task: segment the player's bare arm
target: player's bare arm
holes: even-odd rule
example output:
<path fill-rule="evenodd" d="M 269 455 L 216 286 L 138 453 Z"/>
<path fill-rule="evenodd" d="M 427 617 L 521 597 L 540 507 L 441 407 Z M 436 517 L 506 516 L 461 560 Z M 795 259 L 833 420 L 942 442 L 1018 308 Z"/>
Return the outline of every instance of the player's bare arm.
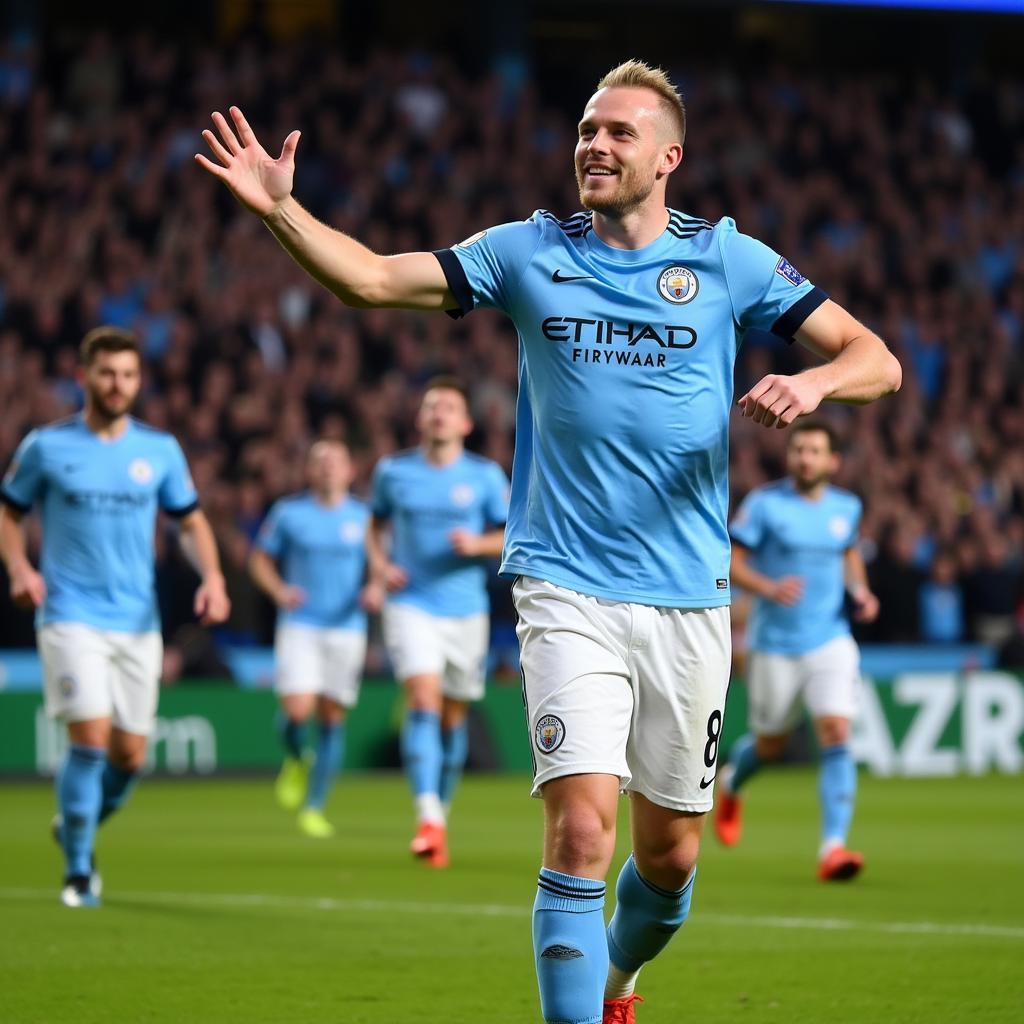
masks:
<path fill-rule="evenodd" d="M 194 561 L 194 565 L 202 578 L 194 600 L 194 612 L 203 625 L 214 625 L 224 622 L 230 614 L 231 606 L 222 572 L 214 534 L 204 513 L 198 509 L 181 518 L 182 546 Z"/>
<path fill-rule="evenodd" d="M 391 562 L 386 553 L 384 542 L 384 534 L 387 528 L 386 522 L 375 516 L 371 520 L 366 536 L 367 559 L 370 583 L 383 588 L 386 592 L 393 592 L 403 589 L 408 581 L 408 575 L 405 570 Z"/>
<path fill-rule="evenodd" d="M 9 505 L 0 505 L 0 553 L 9 577 L 11 598 L 18 607 L 29 609 L 40 607 L 46 596 L 46 585 L 41 574 L 34 568 L 28 558 L 22 524 L 23 514 Z"/>
<path fill-rule="evenodd" d="M 195 159 L 201 166 L 224 183 L 244 207 L 261 217 L 286 251 L 307 272 L 349 306 L 361 308 L 387 307 L 426 310 L 453 309 L 457 304 L 438 261 L 431 253 L 410 253 L 392 256 L 379 256 L 360 243 L 318 221 L 292 197 L 296 149 L 301 133 L 295 130 L 287 136 L 277 159 L 271 157 L 259 142 L 239 108 L 230 107 L 232 125 L 217 111 L 211 116 L 217 132 L 207 129 L 202 134 L 215 160 L 197 153 Z"/>
<path fill-rule="evenodd" d="M 740 588 L 765 599 L 783 605 L 793 605 L 799 601 L 803 592 L 803 580 L 797 576 L 787 576 L 775 579 L 760 573 L 751 566 L 747 549 L 741 545 L 733 543 L 731 551 L 730 577 L 732 583 Z"/>
<path fill-rule="evenodd" d="M 902 367 L 880 338 L 833 301 L 828 300 L 808 316 L 796 334 L 797 341 L 827 362 L 794 375 L 769 374 L 763 378 L 738 401 L 742 414 L 767 427 L 785 428 L 799 417 L 811 413 L 825 400 L 857 404 L 866 404 L 898 390 L 902 381 Z"/>
<path fill-rule="evenodd" d="M 876 595 L 871 591 L 863 558 L 858 548 L 854 546 L 846 550 L 844 557 L 844 575 L 847 591 L 854 605 L 854 617 L 856 621 L 867 623 L 874 621 L 879 612 L 880 604 Z"/>
<path fill-rule="evenodd" d="M 256 584 L 274 603 L 279 609 L 294 610 L 302 606 L 305 600 L 305 593 L 301 587 L 288 584 L 281 576 L 273 559 L 264 551 L 256 548 L 251 552 L 248 562 L 249 575 Z"/>
<path fill-rule="evenodd" d="M 451 531 L 449 538 L 456 553 L 464 557 L 486 557 L 497 558 L 501 556 L 504 542 L 504 526 L 479 534 L 474 534 L 467 530 L 459 528 Z"/>

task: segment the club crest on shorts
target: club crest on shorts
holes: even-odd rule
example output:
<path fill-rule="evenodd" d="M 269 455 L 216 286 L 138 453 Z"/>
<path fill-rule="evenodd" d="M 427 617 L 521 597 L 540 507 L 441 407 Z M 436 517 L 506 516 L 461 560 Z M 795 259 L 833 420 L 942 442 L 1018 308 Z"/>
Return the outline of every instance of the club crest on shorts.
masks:
<path fill-rule="evenodd" d="M 660 273 L 658 281 L 658 290 L 662 297 L 667 301 L 674 304 L 684 304 L 689 302 L 698 295 L 699 283 L 695 274 L 688 268 L 681 266 L 670 266 Z"/>
<path fill-rule="evenodd" d="M 128 467 L 128 474 L 133 481 L 138 484 L 143 485 L 149 482 L 153 476 L 153 468 L 147 460 L 140 458 L 132 460 Z"/>
<path fill-rule="evenodd" d="M 544 715 L 537 723 L 535 729 L 535 740 L 537 748 L 544 753 L 550 754 L 557 750 L 563 743 L 565 736 L 565 726 L 561 719 L 553 715 Z"/>
<path fill-rule="evenodd" d="M 58 681 L 58 687 L 62 695 L 66 699 L 71 698 L 74 694 L 76 687 L 76 680 L 71 674 L 63 674 Z"/>

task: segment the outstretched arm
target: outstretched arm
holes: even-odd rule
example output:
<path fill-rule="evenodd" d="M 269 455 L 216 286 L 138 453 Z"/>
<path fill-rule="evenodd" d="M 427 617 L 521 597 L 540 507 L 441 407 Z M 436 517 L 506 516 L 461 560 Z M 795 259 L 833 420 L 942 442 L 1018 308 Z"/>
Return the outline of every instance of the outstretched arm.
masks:
<path fill-rule="evenodd" d="M 794 375 L 768 374 L 738 401 L 744 415 L 765 426 L 783 428 L 793 423 L 798 417 L 811 413 L 825 400 L 864 405 L 899 389 L 903 370 L 881 339 L 840 306 L 829 299 L 810 314 L 796 333 L 796 340 L 827 362 Z"/>
<path fill-rule="evenodd" d="M 379 256 L 360 243 L 318 221 L 296 201 L 291 194 L 299 132 L 294 130 L 285 140 L 279 157 L 274 159 L 262 147 L 239 108 L 229 108 L 234 127 L 217 111 L 211 116 L 218 133 L 206 129 L 202 134 L 216 161 L 196 153 L 195 161 L 224 183 L 240 203 L 261 218 L 289 254 L 306 271 L 348 305 L 362 308 L 385 307 L 430 310 L 454 309 L 458 306 L 438 261 L 430 252 L 410 253 L 393 256 Z"/>

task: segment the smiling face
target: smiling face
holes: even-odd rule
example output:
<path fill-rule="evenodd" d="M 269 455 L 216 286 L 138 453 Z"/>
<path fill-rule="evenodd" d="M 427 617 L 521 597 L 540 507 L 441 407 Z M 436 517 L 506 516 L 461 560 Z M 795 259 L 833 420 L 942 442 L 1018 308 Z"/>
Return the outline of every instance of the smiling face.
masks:
<path fill-rule="evenodd" d="M 108 420 L 115 420 L 129 412 L 138 394 L 141 384 L 141 368 L 139 356 L 135 351 L 100 351 L 96 352 L 91 362 L 83 369 L 81 382 L 86 395 L 87 405 Z"/>
<path fill-rule="evenodd" d="M 588 102 L 579 126 L 579 139 L 575 151 L 575 167 L 580 199 L 584 207 L 600 214 L 618 219 L 640 206 L 660 189 L 662 203 L 667 177 L 681 161 L 682 149 L 673 123 L 660 97 L 653 90 L 641 87 L 612 87 L 600 89 Z"/>

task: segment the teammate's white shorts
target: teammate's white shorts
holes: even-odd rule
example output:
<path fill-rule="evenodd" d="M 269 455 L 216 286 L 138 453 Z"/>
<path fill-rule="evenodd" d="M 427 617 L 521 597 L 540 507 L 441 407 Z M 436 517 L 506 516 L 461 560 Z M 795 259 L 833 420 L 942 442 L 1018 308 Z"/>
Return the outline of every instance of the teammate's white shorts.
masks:
<path fill-rule="evenodd" d="M 82 623 L 58 622 L 42 626 L 38 632 L 37 642 L 43 670 L 45 707 L 49 716 L 70 723 L 110 717 L 115 727 L 133 734 L 148 735 L 152 731 L 158 702 L 163 650 L 160 632 L 130 633 L 102 630 Z"/>
<path fill-rule="evenodd" d="M 303 694 L 322 695 L 345 707 L 354 707 L 357 702 L 365 660 L 367 641 L 365 630 L 355 630 L 319 627 L 300 623 L 283 623 L 277 627 L 275 635 L 276 693 L 280 696 Z"/>
<path fill-rule="evenodd" d="M 851 636 L 844 634 L 809 652 L 795 655 L 750 651 L 748 657 L 748 719 L 750 728 L 756 735 L 776 736 L 788 733 L 798 724 L 804 704 L 812 717 L 837 716 L 852 719 L 857 712 L 857 692 L 859 677 L 859 649 Z"/>
<path fill-rule="evenodd" d="M 384 608 L 382 618 L 384 640 L 395 675 L 402 682 L 416 675 L 433 674 L 442 677 L 442 696 L 465 702 L 479 701 L 484 696 L 489 638 L 489 616 L 485 613 L 453 618 L 436 616 L 408 604 L 388 602 Z"/>
<path fill-rule="evenodd" d="M 640 793 L 659 806 L 686 812 L 710 811 L 731 660 L 729 607 L 701 609 L 661 608 L 590 597 L 534 578 L 520 577 L 514 585 L 526 709 L 535 768 L 533 795 L 552 779 L 574 774 L 601 773 L 619 776 L 622 790 Z"/>

